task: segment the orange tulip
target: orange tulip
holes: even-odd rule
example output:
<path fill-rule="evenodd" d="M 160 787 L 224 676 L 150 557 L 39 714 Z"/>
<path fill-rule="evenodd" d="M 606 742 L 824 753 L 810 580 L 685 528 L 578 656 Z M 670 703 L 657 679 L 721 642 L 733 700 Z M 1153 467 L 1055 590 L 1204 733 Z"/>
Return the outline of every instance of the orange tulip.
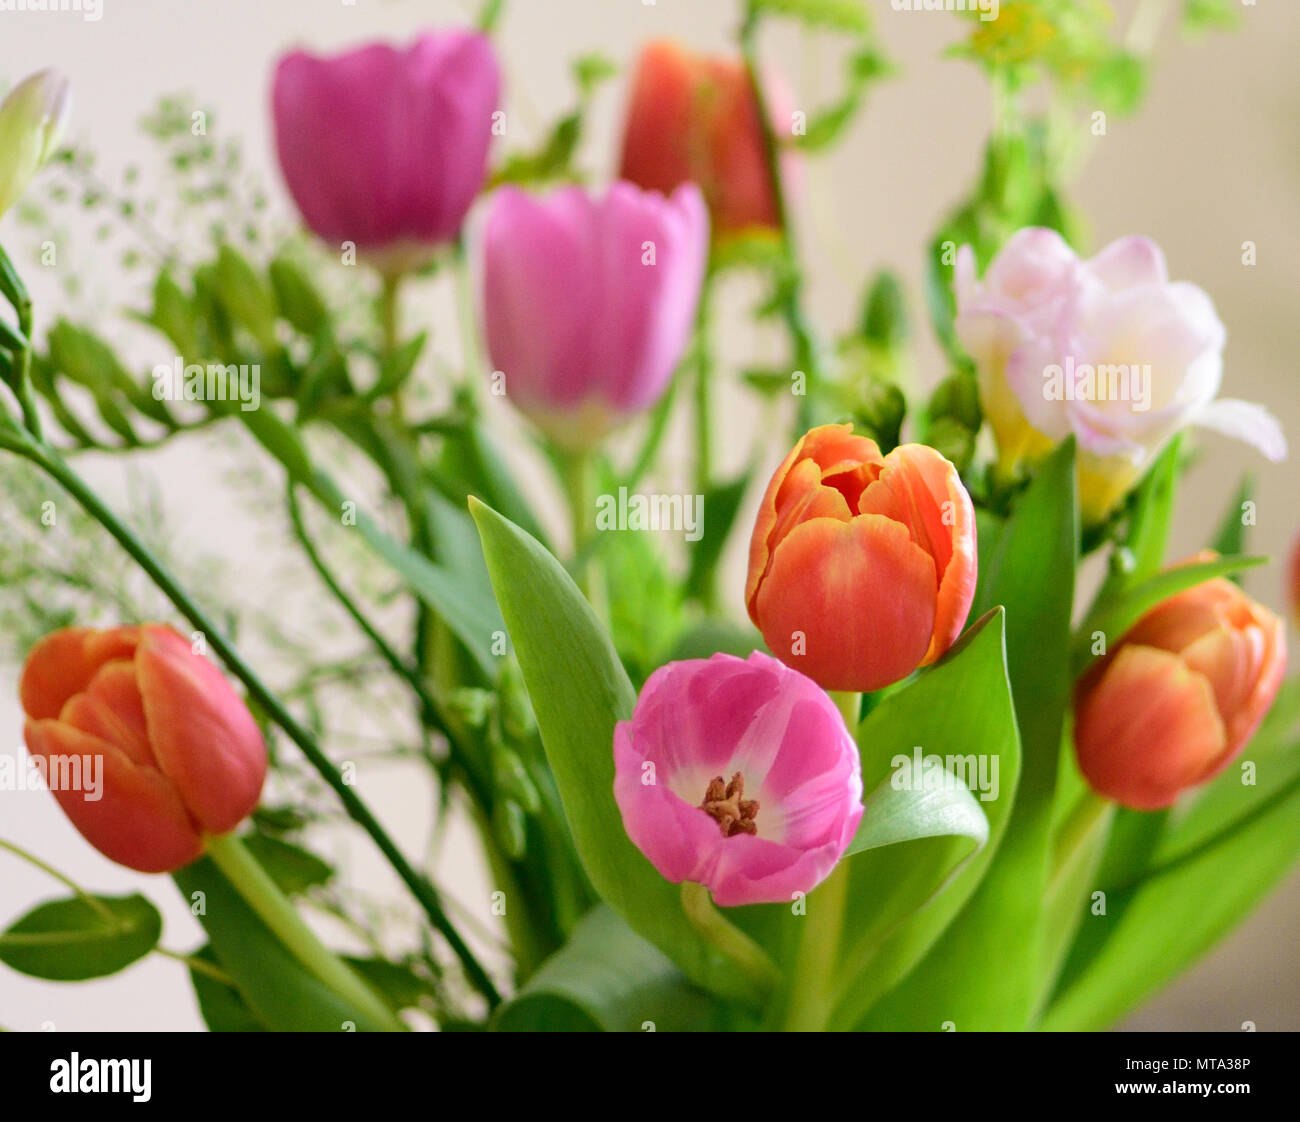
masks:
<path fill-rule="evenodd" d="M 641 53 L 634 78 L 623 143 L 620 176 L 646 189 L 669 194 L 686 181 L 699 185 L 709 206 L 715 236 L 757 229 L 779 229 L 780 219 L 756 101 L 745 64 L 739 59 L 693 54 L 670 40 L 650 42 Z"/>
<path fill-rule="evenodd" d="M 66 814 L 85 838 L 110 859 L 141 872 L 173 871 L 201 856 L 204 836 L 228 833 L 254 809 L 268 765 L 264 741 L 250 712 L 221 673 L 170 628 L 156 624 L 102 631 L 74 628 L 46 635 L 30 652 L 20 680 L 20 698 L 26 717 L 25 738 L 31 756 L 44 762 L 48 783 Z M 52 780 L 80 774 L 82 781 L 74 788 Z"/>
<path fill-rule="evenodd" d="M 851 424 L 814 427 L 797 444 L 773 476 L 759 511 L 751 542 L 746 597 L 748 612 L 776 656 L 830 690 L 869 691 L 888 685 L 942 656 L 961 632 L 973 598 L 978 568 L 972 504 L 955 468 L 934 449 L 918 444 L 902 445 L 883 457 L 873 439 L 853 435 Z"/>
<path fill-rule="evenodd" d="M 1271 705 L 1282 681 L 1286 659 L 1283 622 L 1225 579 L 1214 579 L 1172 596 L 1150 609 L 1078 683 L 1075 700 L 1075 745 L 1080 770 L 1094 790 L 1138 811 L 1168 807 L 1185 790 L 1205 782 L 1225 768 L 1241 751 Z"/>

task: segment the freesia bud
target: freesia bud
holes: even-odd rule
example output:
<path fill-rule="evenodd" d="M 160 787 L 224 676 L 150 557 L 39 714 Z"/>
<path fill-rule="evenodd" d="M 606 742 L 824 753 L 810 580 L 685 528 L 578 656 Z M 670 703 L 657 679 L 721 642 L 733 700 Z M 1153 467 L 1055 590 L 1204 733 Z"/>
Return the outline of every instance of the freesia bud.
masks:
<path fill-rule="evenodd" d="M 1023 460 L 1032 461 L 1072 432 L 1078 437 L 1080 503 L 1086 522 L 1099 522 L 1127 493 L 1171 436 L 1195 423 L 1249 441 L 1273 461 L 1286 458 L 1286 442 L 1277 423 L 1261 406 L 1218 398 L 1226 333 L 1207 294 L 1193 284 L 1169 282 L 1164 256 L 1152 241 L 1138 237 L 1119 238 L 1088 260 L 1080 260 L 1056 232 L 1029 227 L 1014 234 L 978 281 L 971 247 L 961 248 L 956 261 L 957 335 L 977 366 L 983 407 L 993 429 L 1004 474 L 1013 474 Z"/>
<path fill-rule="evenodd" d="M 614 792 L 629 837 L 667 880 L 703 883 L 719 906 L 791 901 L 795 893 L 808 893 L 831 872 L 855 834 L 863 812 L 859 751 L 834 703 L 812 681 L 759 651 L 744 660 L 727 654 L 671 663 L 655 671 L 645 683 L 631 719 L 617 724 L 614 737 L 615 773 Z"/>
<path fill-rule="evenodd" d="M 673 41 L 649 42 L 638 59 L 624 133 L 620 177 L 666 194 L 689 181 L 699 185 L 708 204 L 716 236 L 781 228 L 778 206 L 757 105 L 747 68 L 741 59 L 692 54 Z"/>
<path fill-rule="evenodd" d="M 882 688 L 939 658 L 958 636 L 969 612 L 976 584 L 977 558 L 973 507 L 955 468 L 934 449 L 918 444 L 901 445 L 883 457 L 873 439 L 853 435 L 851 424 L 815 427 L 802 438 L 774 474 L 762 502 L 751 540 L 746 600 L 750 616 L 777 657 L 831 691 L 867 691 Z"/>
<path fill-rule="evenodd" d="M 1277 695 L 1286 666 L 1285 637 L 1281 620 L 1245 595 L 1235 583 L 1216 578 L 1172 596 L 1146 613 L 1107 655 L 1086 673 L 1076 688 L 1074 737 L 1079 767 L 1090 785 L 1102 794 L 1136 810 L 1152 810 L 1170 805 L 1184 790 L 1203 784 L 1224 769 L 1242 750 Z"/>
<path fill-rule="evenodd" d="M 566 187 L 540 199 L 513 187 L 503 187 L 493 200 L 483 233 L 483 316 L 489 353 L 495 368 L 502 373 L 505 396 L 559 443 L 572 449 L 589 446 L 623 421 L 654 404 L 664 392 L 691 336 L 707 256 L 708 218 L 699 190 L 689 184 L 667 197 L 618 182 L 599 198 L 578 187 Z"/>
<path fill-rule="evenodd" d="M 65 128 L 70 112 L 71 98 L 69 82 L 55 71 L 48 69 L 33 74 L 17 85 L 0 104 L 0 216 L 17 201 L 34 175 L 52 156 Z"/>
<path fill-rule="evenodd" d="M 32 757 L 43 759 L 49 776 L 81 775 L 78 790 L 53 781 L 49 784 L 64 811 L 85 838 L 111 860 L 142 872 L 170 872 L 201 856 L 204 836 L 228 833 L 256 807 L 267 766 L 265 743 L 252 715 L 221 673 L 168 626 L 147 625 L 109 630 L 64 629 L 44 637 L 29 653 L 20 681 L 20 698 L 26 716 L 25 739 Z M 99 776 L 99 790 L 90 790 L 89 776 Z"/>
<path fill-rule="evenodd" d="M 375 43 L 329 59 L 298 51 L 282 57 L 275 70 L 272 96 L 277 152 L 285 180 L 306 224 L 321 238 L 336 245 L 349 241 L 382 272 L 396 274 L 425 265 L 436 247 L 455 238 L 483 182 L 500 86 L 499 69 L 488 38 L 474 33 L 452 31 L 422 35 L 406 50 Z"/>

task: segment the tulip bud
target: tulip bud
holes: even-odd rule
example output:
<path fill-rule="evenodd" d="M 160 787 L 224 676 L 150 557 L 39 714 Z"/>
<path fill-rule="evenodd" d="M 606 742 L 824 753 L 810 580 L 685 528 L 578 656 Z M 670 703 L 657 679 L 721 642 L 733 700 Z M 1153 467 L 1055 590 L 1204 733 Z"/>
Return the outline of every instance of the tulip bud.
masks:
<path fill-rule="evenodd" d="M 406 50 L 377 43 L 328 59 L 298 51 L 284 56 L 276 66 L 272 96 L 277 150 L 285 180 L 306 224 L 321 238 L 338 246 L 349 241 L 382 272 L 393 275 L 424 265 L 436 247 L 457 237 L 466 213 L 482 185 L 500 86 L 499 70 L 489 40 L 480 34 L 453 31 L 422 35 Z"/>
<path fill-rule="evenodd" d="M 1203 784 L 1224 769 L 1242 750 L 1274 700 L 1285 670 L 1285 636 L 1281 619 L 1250 599 L 1231 581 L 1216 578 L 1172 596 L 1148 611 L 1076 686 L 1074 739 L 1080 771 L 1096 791 L 1136 810 L 1154 810 L 1170 805 L 1184 790 Z"/>
<path fill-rule="evenodd" d="M 709 221 L 698 189 L 683 185 L 668 198 L 619 182 L 598 199 L 577 187 L 566 187 L 540 199 L 510 186 L 494 197 L 483 232 L 483 316 L 489 353 L 501 380 L 493 386 L 564 447 L 588 447 L 626 419 L 652 406 L 665 391 L 691 336 L 706 261 Z"/>
<path fill-rule="evenodd" d="M 811 681 L 759 651 L 744 660 L 728 654 L 671 663 L 655 671 L 645 683 L 631 719 L 617 724 L 614 735 L 615 795 L 629 837 L 668 881 L 703 883 L 720 907 L 769 902 L 789 903 L 797 893 L 808 893 L 829 874 L 853 838 L 863 813 L 859 751 L 833 701 Z"/>
<path fill-rule="evenodd" d="M 971 247 L 959 250 L 955 271 L 957 336 L 976 364 L 984 410 L 997 439 L 1001 473 L 1012 476 L 1023 460 L 1031 463 L 1072 432 L 1079 442 L 1079 501 L 1086 522 L 1097 523 L 1126 495 L 1170 437 L 1194 423 L 1249 441 L 1271 460 L 1284 459 L 1287 447 L 1277 422 L 1261 407 L 1242 401 L 1216 398 L 1222 378 L 1222 352 L 1226 334 L 1209 297 L 1195 285 L 1169 282 L 1163 252 L 1150 240 L 1133 236 L 1115 241 L 1084 261 L 1053 230 L 1029 228 L 1018 231 L 994 258 L 979 281 Z"/>
<path fill-rule="evenodd" d="M 17 85 L 0 104 L 0 216 L 16 202 L 33 176 L 51 157 L 63 133 L 70 111 L 71 96 L 68 81 L 55 71 L 47 69 L 33 74 Z"/>
<path fill-rule="evenodd" d="M 747 68 L 740 59 L 694 55 L 672 41 L 655 41 L 643 48 L 636 70 L 624 133 L 620 177 L 644 187 L 668 194 L 687 181 L 696 183 L 704 193 L 716 236 L 781 228 L 777 201 L 757 105 Z"/>
<path fill-rule="evenodd" d="M 976 589 L 977 557 L 973 506 L 955 468 L 931 447 L 907 443 L 882 456 L 874 440 L 852 434 L 852 425 L 829 425 L 809 430 L 775 472 L 761 505 L 751 541 L 746 597 L 748 612 L 774 654 L 830 691 L 869 691 L 883 687 L 940 658 L 963 628 Z"/>
<path fill-rule="evenodd" d="M 64 811 L 85 838 L 111 860 L 142 872 L 167 872 L 182 867 L 202 855 L 205 836 L 231 832 L 256 806 L 267 767 L 265 743 L 251 714 L 221 673 L 173 630 L 160 624 L 100 631 L 72 628 L 46 635 L 29 653 L 20 682 L 20 698 L 26 717 L 25 738 L 31 756 L 43 760 L 49 777 L 82 776 L 79 789 L 48 782 Z M 93 791 L 88 776 L 100 777 Z"/>

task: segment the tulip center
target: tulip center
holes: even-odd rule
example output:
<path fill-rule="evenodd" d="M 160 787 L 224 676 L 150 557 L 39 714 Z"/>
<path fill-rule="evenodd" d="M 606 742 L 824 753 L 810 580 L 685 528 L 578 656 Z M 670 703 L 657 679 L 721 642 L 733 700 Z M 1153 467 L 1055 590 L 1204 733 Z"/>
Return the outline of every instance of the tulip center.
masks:
<path fill-rule="evenodd" d="M 760 806 L 756 800 L 743 800 L 744 784 L 742 773 L 736 772 L 728 783 L 720 776 L 713 778 L 708 785 L 700 808 L 718 823 L 721 832 L 724 837 L 732 837 L 738 834 L 757 835 L 756 816 Z"/>

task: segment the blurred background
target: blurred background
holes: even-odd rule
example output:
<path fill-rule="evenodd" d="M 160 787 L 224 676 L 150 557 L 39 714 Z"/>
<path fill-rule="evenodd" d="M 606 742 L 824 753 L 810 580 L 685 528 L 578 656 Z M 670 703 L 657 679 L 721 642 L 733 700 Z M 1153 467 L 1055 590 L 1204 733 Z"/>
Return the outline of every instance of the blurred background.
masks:
<path fill-rule="evenodd" d="M 1265 403 L 1300 442 L 1300 404 L 1294 365 L 1300 322 L 1291 303 L 1300 287 L 1300 81 L 1294 63 L 1300 40 L 1300 4 L 1263 1 L 1243 8 L 1240 30 L 1191 41 L 1168 19 L 1156 40 L 1147 100 L 1134 118 L 1111 120 L 1105 136 L 1080 140 L 1092 149 L 1071 194 L 1090 227 L 1092 250 L 1121 234 L 1145 234 L 1164 246 L 1173 278 L 1195 281 L 1210 293 L 1229 332 L 1224 394 Z M 99 175 L 113 180 L 130 164 L 164 175 L 137 124 L 165 92 L 212 111 L 210 132 L 242 141 L 244 168 L 268 190 L 271 210 L 287 230 L 294 219 L 272 155 L 267 105 L 270 68 L 280 52 L 297 45 L 331 52 L 373 38 L 405 40 L 422 28 L 470 21 L 479 8 L 467 0 L 193 0 L 103 0 L 102 18 L 90 23 L 75 13 L 0 13 L 0 82 L 6 87 L 34 69 L 53 65 L 72 78 L 75 100 L 71 139 L 99 154 Z M 965 29 L 951 14 L 893 11 L 887 0 L 872 0 L 881 43 L 900 73 L 872 88 L 867 107 L 840 148 L 808 163 L 796 200 L 801 250 L 810 277 L 809 310 L 828 334 L 856 317 L 864 283 L 879 267 L 892 266 L 906 283 L 916 336 L 915 385 L 927 389 L 945 374 L 924 317 L 920 285 L 925 245 L 939 221 L 976 177 L 990 119 L 989 86 L 974 65 L 942 56 Z M 146 479 L 173 556 L 198 559 L 226 597 L 270 614 L 308 641 L 322 600 L 267 511 L 240 481 L 246 447 L 217 435 L 182 440 L 126 464 L 108 457 L 82 461 L 91 482 L 121 507 Z M 646 39 L 668 36 L 706 50 L 726 50 L 736 27 L 733 0 L 513 0 L 498 31 L 509 123 L 503 151 L 534 145 L 574 100 L 568 61 L 598 50 L 625 67 Z M 1125 1024 L 1126 1029 L 1238 1030 L 1249 1020 L 1261 1030 L 1300 1029 L 1300 876 L 1295 876 L 1230 938 Z M 11 1030 L 201 1029 L 184 968 L 156 955 L 117 977 L 76 986 L 37 982 L 0 967 L 0 1026 Z M 493 962 L 489 878 L 471 832 L 456 810 L 431 834 L 435 795 L 424 769 L 387 762 L 361 770 L 362 793 L 409 853 L 427 852 L 436 879 L 463 912 L 483 923 L 482 947 Z M 1282 556 L 1300 524 L 1294 463 L 1271 466 L 1243 446 L 1208 434 L 1181 493 L 1172 554 L 1180 556 L 1201 546 L 1245 471 L 1256 473 L 1258 517 L 1252 551 Z M 107 862 L 81 840 L 46 793 L 0 792 L 0 835 L 34 851 L 96 892 L 148 894 L 165 913 L 164 946 L 181 951 L 198 946 L 199 930 L 170 880 L 134 875 Z M 143 300 L 137 284 L 95 240 L 91 219 L 70 216 L 53 269 L 26 269 L 42 326 L 61 313 L 93 322 L 115 341 L 120 312 Z M 754 295 L 741 280 L 723 299 L 722 356 L 732 376 L 719 412 L 729 426 L 719 454 L 723 471 L 742 466 L 761 414 L 733 377 L 736 363 L 781 359 L 782 341 L 743 319 Z M 764 40 L 764 55 L 784 76 L 795 108 L 813 109 L 835 94 L 840 70 L 832 47 L 785 30 Z M 413 919 L 400 888 L 360 834 L 325 829 L 318 841 L 350 883 L 366 886 L 399 929 Z M 615 165 L 627 83 L 623 74 L 598 94 L 581 160 L 595 182 L 608 178 Z M 433 327 L 435 343 L 453 362 L 461 354 L 451 294 L 437 282 L 407 292 L 407 324 Z M 59 891 L 39 871 L 0 852 L 0 923 Z M 0 665 L 0 750 L 14 755 L 22 738 L 14 664 Z M 1245 576 L 1250 593 L 1281 610 L 1283 567 L 1276 561 Z M 345 711 L 330 716 L 359 745 L 387 734 L 376 713 Z M 744 541 L 736 541 L 724 581 L 740 616 Z M 170 357 L 135 349 L 124 325 L 121 346 L 142 370 Z M 0 225 L 6 244 L 34 241 L 12 213 Z M 276 651 L 253 649 L 268 680 L 277 681 Z M 533 472 L 539 506 L 554 511 L 543 473 Z M 76 535 L 80 513 L 63 505 L 61 532 Z M 1118 26 L 1128 27 L 1135 4 L 1116 0 Z M 1241 263 L 1246 241 L 1257 246 L 1257 264 Z M 71 272 L 83 281 L 75 294 L 59 281 Z M 500 427 L 520 432 L 502 405 Z"/>

